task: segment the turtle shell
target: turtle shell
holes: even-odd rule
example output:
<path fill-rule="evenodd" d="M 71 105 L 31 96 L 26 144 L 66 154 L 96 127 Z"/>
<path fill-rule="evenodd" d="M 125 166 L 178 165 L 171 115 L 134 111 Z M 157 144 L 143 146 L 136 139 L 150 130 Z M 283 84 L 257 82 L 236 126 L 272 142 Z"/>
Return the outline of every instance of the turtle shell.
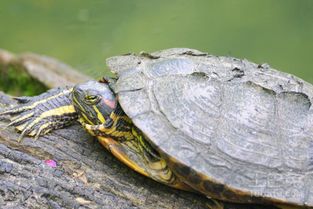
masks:
<path fill-rule="evenodd" d="M 173 171 L 195 189 L 211 197 L 238 202 L 247 202 L 270 203 L 274 202 L 300 205 L 313 206 L 313 115 L 312 106 L 313 86 L 295 76 L 280 72 L 271 68 L 267 64 L 259 65 L 251 62 L 230 57 L 216 57 L 193 49 L 170 49 L 149 54 L 136 55 L 132 54 L 110 58 L 106 61 L 109 67 L 118 77 L 114 90 L 118 95 L 119 101 L 124 111 L 143 132 L 149 139 L 151 143 L 167 160 Z"/>

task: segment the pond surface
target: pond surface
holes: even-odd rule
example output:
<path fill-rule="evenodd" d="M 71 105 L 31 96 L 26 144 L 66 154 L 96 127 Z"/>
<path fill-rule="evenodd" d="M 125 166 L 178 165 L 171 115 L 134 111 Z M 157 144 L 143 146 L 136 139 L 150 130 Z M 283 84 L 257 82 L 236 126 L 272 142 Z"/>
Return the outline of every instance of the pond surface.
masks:
<path fill-rule="evenodd" d="M 104 62 L 107 57 L 129 52 L 152 51 L 174 47 L 184 47 L 195 48 L 216 55 L 227 55 L 242 58 L 258 63 L 266 62 L 276 69 L 292 73 L 308 81 L 313 83 L 313 0 L 264 0 L 260 1 L 252 0 L 238 0 L 234 1 L 224 0 L 175 0 L 169 1 L 161 0 L 155 1 L 141 0 L 24 0 L 0 0 L 0 47 L 15 52 L 31 51 L 55 57 L 94 77 L 102 76 L 106 69 Z"/>

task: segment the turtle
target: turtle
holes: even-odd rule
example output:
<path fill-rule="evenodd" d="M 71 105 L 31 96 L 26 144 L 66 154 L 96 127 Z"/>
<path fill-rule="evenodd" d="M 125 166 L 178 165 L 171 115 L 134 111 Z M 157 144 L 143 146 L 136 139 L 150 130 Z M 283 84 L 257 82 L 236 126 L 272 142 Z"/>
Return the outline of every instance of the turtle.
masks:
<path fill-rule="evenodd" d="M 84 129 L 97 138 L 101 144 L 126 165 L 137 172 L 174 188 L 201 193 L 212 199 L 211 208 L 264 208 L 266 204 L 273 208 L 313 208 L 313 112 L 312 108 L 313 86 L 296 76 L 275 70 L 266 64 L 256 64 L 247 60 L 230 57 L 214 56 L 194 49 L 182 48 L 173 48 L 152 53 L 128 54 L 107 58 L 107 64 L 115 77 L 81 83 L 74 86 L 55 88 L 38 96 L 17 98 L 19 105 L 4 110 L 0 115 L 11 115 L 11 121 L 7 126 L 14 126 L 20 133 L 20 140 L 26 135 L 37 138 L 53 130 L 63 128 L 78 120 Z"/>

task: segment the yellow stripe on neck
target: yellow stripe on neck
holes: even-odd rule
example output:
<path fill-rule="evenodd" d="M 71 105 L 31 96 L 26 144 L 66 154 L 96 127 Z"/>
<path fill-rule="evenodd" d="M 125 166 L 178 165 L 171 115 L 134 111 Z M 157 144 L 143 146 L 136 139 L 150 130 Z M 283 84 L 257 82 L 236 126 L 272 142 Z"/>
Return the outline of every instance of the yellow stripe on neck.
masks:
<path fill-rule="evenodd" d="M 91 122 L 87 116 L 82 110 L 85 110 L 77 100 L 75 96 L 72 97 L 76 105 L 77 104 L 78 105 L 81 111 L 80 112 L 80 113 L 85 120 L 90 124 L 94 125 L 94 123 L 92 121 Z"/>
<path fill-rule="evenodd" d="M 40 104 L 45 103 L 50 100 L 56 98 L 65 94 L 71 93 L 73 89 L 72 87 L 71 89 L 65 90 L 56 95 L 54 95 L 50 97 L 34 102 L 32 105 L 28 106 L 25 107 L 25 111 L 27 109 L 31 109 L 36 107 L 36 106 Z"/>
<path fill-rule="evenodd" d="M 33 122 L 26 127 L 31 127 L 33 126 L 43 119 L 48 117 L 51 116 L 61 116 L 65 114 L 75 113 L 76 112 L 74 106 L 72 105 L 66 105 L 68 106 L 63 106 L 43 112 L 42 114 L 33 121 L 31 121 Z"/>
<path fill-rule="evenodd" d="M 102 122 L 100 123 L 105 123 L 106 120 L 105 119 L 102 114 L 99 110 L 94 104 L 93 107 L 93 108 L 97 114 L 97 118 Z"/>

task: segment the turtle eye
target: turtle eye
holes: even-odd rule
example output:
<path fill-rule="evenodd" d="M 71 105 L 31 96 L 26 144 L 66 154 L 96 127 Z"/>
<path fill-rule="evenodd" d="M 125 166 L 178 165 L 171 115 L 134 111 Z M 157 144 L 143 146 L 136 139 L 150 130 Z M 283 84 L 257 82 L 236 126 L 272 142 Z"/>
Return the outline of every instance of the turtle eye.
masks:
<path fill-rule="evenodd" d="M 99 101 L 99 97 L 96 95 L 86 95 L 86 97 L 85 98 L 87 103 L 94 104 L 98 101 Z"/>

